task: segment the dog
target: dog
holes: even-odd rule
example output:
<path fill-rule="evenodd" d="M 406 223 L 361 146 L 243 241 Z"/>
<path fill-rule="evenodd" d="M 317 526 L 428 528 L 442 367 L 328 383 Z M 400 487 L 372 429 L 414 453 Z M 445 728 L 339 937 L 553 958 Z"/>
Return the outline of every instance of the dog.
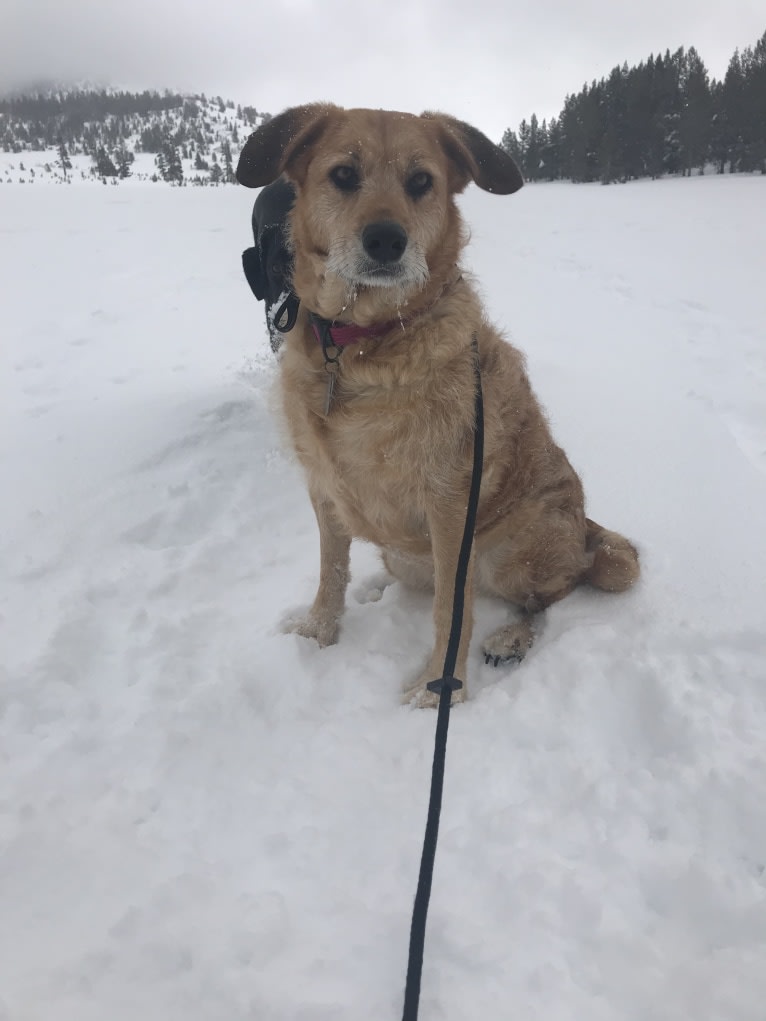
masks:
<path fill-rule="evenodd" d="M 582 583 L 615 593 L 629 588 L 639 576 L 638 554 L 631 541 L 586 517 L 582 483 L 553 437 L 526 375 L 523 356 L 486 320 L 476 290 L 458 263 L 467 236 L 454 198 L 472 181 L 491 194 L 510 195 L 522 188 L 523 178 L 512 158 L 473 126 L 440 113 L 413 114 L 312 104 L 291 108 L 262 125 L 246 142 L 237 165 L 237 180 L 255 189 L 285 176 L 296 192 L 289 216 L 288 242 L 293 260 L 292 285 L 300 304 L 296 325 L 285 341 L 280 376 L 282 403 L 293 446 L 304 468 L 320 534 L 320 575 L 317 595 L 307 615 L 289 628 L 326 646 L 337 642 L 349 576 L 349 554 L 352 537 L 378 545 L 389 574 L 409 587 L 433 590 L 434 648 L 423 671 L 404 686 L 403 701 L 434 705 L 426 682 L 441 677 L 450 628 L 457 559 L 463 531 L 472 462 L 475 388 L 473 338 L 477 340 L 485 407 L 484 461 L 474 545 L 468 576 L 455 675 L 465 680 L 475 591 L 500 597 L 517 610 L 512 620 L 483 640 L 484 659 L 495 664 L 521 661 L 533 642 L 535 616 Z M 465 698 L 465 685 L 452 696 L 455 702 Z"/>

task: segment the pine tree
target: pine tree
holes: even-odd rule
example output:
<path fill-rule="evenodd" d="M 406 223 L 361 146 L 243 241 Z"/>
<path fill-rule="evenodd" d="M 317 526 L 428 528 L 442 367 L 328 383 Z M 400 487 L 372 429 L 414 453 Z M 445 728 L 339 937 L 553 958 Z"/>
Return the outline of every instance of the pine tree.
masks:
<path fill-rule="evenodd" d="M 171 139 L 166 138 L 156 159 L 158 169 L 163 180 L 173 184 L 179 185 L 183 183 L 183 167 L 178 148 L 173 143 Z"/>
<path fill-rule="evenodd" d="M 708 73 L 702 60 L 696 50 L 692 46 L 686 54 L 682 66 L 680 82 L 682 99 L 679 126 L 681 153 L 684 174 L 690 176 L 694 167 L 702 170 L 710 154 L 712 113 L 713 107 Z"/>
<path fill-rule="evenodd" d="M 536 114 L 533 113 L 530 119 L 528 140 L 526 148 L 523 171 L 529 180 L 537 180 L 541 173 L 542 151 L 542 141 L 539 123 Z"/>
<path fill-rule="evenodd" d="M 598 173 L 602 184 L 608 184 L 615 180 L 626 181 L 627 172 L 626 121 L 628 70 L 624 67 L 614 67 L 607 80 L 602 80 L 599 84 L 599 106 L 602 129 L 598 152 Z"/>
<path fill-rule="evenodd" d="M 711 87 L 711 106 L 712 112 L 710 128 L 710 158 L 716 166 L 717 174 L 724 174 L 728 155 L 727 130 L 725 115 L 722 83 L 713 80 Z"/>
<path fill-rule="evenodd" d="M 58 144 L 58 161 L 63 173 L 64 180 L 67 181 L 67 172 L 72 169 L 72 164 L 65 144 L 62 137 L 59 135 Z"/>
<path fill-rule="evenodd" d="M 552 118 L 547 126 L 546 140 L 542 154 L 542 161 L 545 173 L 545 178 L 550 181 L 556 180 L 562 176 L 561 163 L 562 134 L 560 124 L 556 118 Z"/>
<path fill-rule="evenodd" d="M 522 156 L 518 137 L 515 132 L 508 128 L 504 133 L 500 145 L 508 153 L 521 168 L 522 160 Z"/>
<path fill-rule="evenodd" d="M 673 93 L 673 71 L 670 54 L 666 52 L 665 56 L 658 55 L 654 62 L 652 75 L 649 86 L 650 121 L 648 145 L 648 170 L 653 179 L 661 177 L 666 170 L 671 169 L 672 159 L 670 153 L 670 135 L 675 97 Z"/>
<path fill-rule="evenodd" d="M 743 145 L 742 169 L 748 171 L 759 171 L 766 174 L 766 32 L 753 48 L 749 47 L 742 54 L 743 83 L 742 92 L 741 128 Z"/>
<path fill-rule="evenodd" d="M 230 143 L 224 140 L 221 147 L 221 151 L 224 162 L 223 174 L 225 183 L 234 183 L 236 178 L 233 166 L 233 158 Z"/>
<path fill-rule="evenodd" d="M 735 50 L 728 66 L 721 90 L 722 139 L 730 172 L 740 170 L 744 153 L 743 126 L 743 100 L 745 88 L 745 77 L 739 50 Z"/>
<path fill-rule="evenodd" d="M 766 174 L 766 31 L 754 48 L 754 65 L 752 73 L 752 81 L 753 115 L 756 132 L 755 136 L 757 151 L 757 158 L 761 174 Z"/>
<path fill-rule="evenodd" d="M 95 168 L 98 175 L 104 180 L 108 177 L 116 177 L 118 172 L 113 162 L 103 146 L 99 146 L 94 157 Z"/>
<path fill-rule="evenodd" d="M 526 120 L 522 120 L 519 126 L 518 135 L 518 141 L 519 163 L 523 173 L 527 176 L 527 155 L 530 139 L 530 127 Z"/>
<path fill-rule="evenodd" d="M 135 157 L 128 149 L 124 141 L 117 148 L 114 155 L 119 179 L 125 179 L 131 175 L 131 165 L 134 161 Z"/>

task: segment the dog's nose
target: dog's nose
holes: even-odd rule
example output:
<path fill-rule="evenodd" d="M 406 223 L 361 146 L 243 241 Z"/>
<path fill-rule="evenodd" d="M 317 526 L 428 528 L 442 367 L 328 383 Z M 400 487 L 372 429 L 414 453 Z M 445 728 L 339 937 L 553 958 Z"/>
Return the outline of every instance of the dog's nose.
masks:
<path fill-rule="evenodd" d="M 362 241 L 365 252 L 378 263 L 385 264 L 397 262 L 402 257 L 407 245 L 407 234 L 399 224 L 393 221 L 383 221 L 376 223 L 370 224 L 364 228 L 362 235 Z"/>

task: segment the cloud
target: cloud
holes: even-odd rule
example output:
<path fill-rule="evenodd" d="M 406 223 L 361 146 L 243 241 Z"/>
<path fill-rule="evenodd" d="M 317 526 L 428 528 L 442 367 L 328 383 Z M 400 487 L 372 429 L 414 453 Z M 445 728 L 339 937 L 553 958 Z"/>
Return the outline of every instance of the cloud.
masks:
<path fill-rule="evenodd" d="M 618 62 L 636 63 L 651 52 L 695 45 L 714 74 L 721 77 L 734 47 L 753 44 L 766 28 L 766 15 L 750 0 L 731 0 L 726 6 L 712 0 L 646 0 L 640 5 L 619 5 L 603 0 L 539 0 L 536 4 L 474 0 L 469 4 L 445 0 L 389 0 L 364 4 L 347 0 L 291 0 L 211 3 L 207 0 L 138 0 L 117 4 L 102 0 L 4 0 L 0 36 L 3 40 L 0 89 L 6 90 L 44 81 L 87 81 L 129 88 L 174 88 L 218 94 L 272 113 L 298 102 L 326 99 L 348 106 L 361 105 L 409 110 L 442 109 L 478 124 L 494 137 L 535 110 L 541 118 L 559 112 L 566 93 L 578 90 L 584 81 L 603 76 Z"/>

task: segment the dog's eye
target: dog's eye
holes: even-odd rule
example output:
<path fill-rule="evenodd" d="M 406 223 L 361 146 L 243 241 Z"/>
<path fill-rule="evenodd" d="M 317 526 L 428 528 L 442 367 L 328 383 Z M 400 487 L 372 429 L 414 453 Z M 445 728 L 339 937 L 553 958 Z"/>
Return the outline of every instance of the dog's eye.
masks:
<path fill-rule="evenodd" d="M 339 190 L 348 192 L 358 190 L 360 183 L 359 175 L 354 167 L 347 165 L 340 165 L 331 170 L 329 176 L 332 181 Z"/>
<path fill-rule="evenodd" d="M 413 174 L 406 182 L 406 190 L 410 196 L 417 198 L 423 195 L 430 190 L 433 184 L 433 179 L 431 175 L 424 171 L 420 171 Z"/>

